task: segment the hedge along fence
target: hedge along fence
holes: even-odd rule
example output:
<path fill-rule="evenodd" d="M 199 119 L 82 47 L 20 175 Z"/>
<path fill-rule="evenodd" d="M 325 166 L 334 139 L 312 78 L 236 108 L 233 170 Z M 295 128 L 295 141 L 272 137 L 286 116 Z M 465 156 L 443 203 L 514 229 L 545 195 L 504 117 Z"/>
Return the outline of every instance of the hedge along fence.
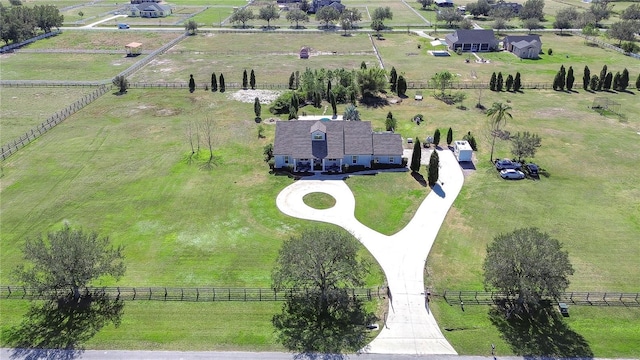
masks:
<path fill-rule="evenodd" d="M 308 290 L 302 289 L 289 289 L 277 290 L 270 288 L 222 288 L 210 287 L 188 288 L 156 287 L 101 287 L 97 288 L 87 288 L 82 291 L 87 294 L 104 294 L 127 301 L 175 301 L 198 302 L 233 301 L 247 302 L 252 301 L 283 301 L 292 295 L 303 295 L 308 294 Z M 19 286 L 0 286 L 0 299 L 27 299 L 31 300 L 48 298 L 48 294 L 39 292 L 34 288 Z M 387 295 L 385 287 L 377 288 L 357 288 L 347 290 L 351 297 L 370 302 L 376 298 L 381 299 Z"/>
<path fill-rule="evenodd" d="M 106 93 L 112 87 L 103 85 L 102 84 L 99 88 L 77 100 L 75 102 L 51 116 L 41 124 L 34 128 L 17 139 L 5 145 L 0 148 L 0 160 L 3 161 L 11 155 L 37 138 L 70 116 Z"/>

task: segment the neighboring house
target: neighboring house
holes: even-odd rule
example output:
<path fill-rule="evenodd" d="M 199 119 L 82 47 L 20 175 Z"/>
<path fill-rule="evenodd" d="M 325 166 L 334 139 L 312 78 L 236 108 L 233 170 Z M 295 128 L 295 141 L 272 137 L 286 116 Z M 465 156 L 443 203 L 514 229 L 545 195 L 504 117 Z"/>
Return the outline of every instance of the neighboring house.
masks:
<path fill-rule="evenodd" d="M 341 172 L 344 165 L 371 168 L 374 163 L 385 164 L 396 164 L 401 166 L 403 151 L 401 135 L 388 132 L 377 133 L 372 131 L 371 123 L 365 121 L 293 120 L 276 122 L 276 131 L 273 151 L 275 163 L 274 168 L 284 168 L 291 167 L 295 172 L 316 171 L 330 171 Z"/>
<path fill-rule="evenodd" d="M 521 9 L 522 9 L 523 5 L 518 3 L 512 2 L 508 2 L 500 1 L 496 3 L 491 5 L 492 8 L 495 8 L 506 7 L 511 9 L 513 13 L 517 15 Z"/>
<path fill-rule="evenodd" d="M 328 6 L 335 8 L 338 12 L 342 13 L 342 12 L 346 7 L 345 5 L 341 4 L 341 0 L 313 0 L 310 5 L 309 12 L 310 13 L 315 13 L 323 7 Z"/>
<path fill-rule="evenodd" d="M 163 0 L 131 0 L 130 3 L 133 4 L 141 4 L 147 2 L 153 2 L 158 3 L 162 1 Z"/>
<path fill-rule="evenodd" d="M 453 0 L 434 0 L 435 4 L 439 7 L 453 7 L 454 5 Z"/>
<path fill-rule="evenodd" d="M 149 2 L 147 1 L 140 4 L 134 5 L 131 6 L 130 13 L 129 15 L 133 17 L 143 17 L 152 18 L 165 17 L 171 15 L 172 11 L 171 7 L 166 5 L 162 5 L 155 2 Z"/>
<path fill-rule="evenodd" d="M 503 47 L 504 49 L 513 53 L 517 56 L 523 59 L 534 59 L 538 58 L 540 53 L 542 49 L 542 44 L 539 35 L 534 35 L 514 36 L 506 36 L 503 40 Z"/>
<path fill-rule="evenodd" d="M 482 29 L 472 30 L 460 29 L 452 33 L 445 36 L 445 40 L 447 44 L 448 48 L 455 51 L 460 48 L 464 52 L 468 51 L 475 52 L 482 52 L 493 51 L 497 49 L 498 43 L 495 37 L 493 30 L 486 30 Z"/>

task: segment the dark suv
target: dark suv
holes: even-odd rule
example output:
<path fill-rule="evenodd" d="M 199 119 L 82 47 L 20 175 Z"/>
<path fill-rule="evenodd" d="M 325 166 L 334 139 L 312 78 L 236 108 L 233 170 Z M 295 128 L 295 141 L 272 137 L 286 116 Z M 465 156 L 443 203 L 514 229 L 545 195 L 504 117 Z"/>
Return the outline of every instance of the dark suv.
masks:
<path fill-rule="evenodd" d="M 539 179 L 539 166 L 533 163 L 529 163 L 525 165 L 524 168 L 525 171 L 528 176 L 535 179 Z"/>

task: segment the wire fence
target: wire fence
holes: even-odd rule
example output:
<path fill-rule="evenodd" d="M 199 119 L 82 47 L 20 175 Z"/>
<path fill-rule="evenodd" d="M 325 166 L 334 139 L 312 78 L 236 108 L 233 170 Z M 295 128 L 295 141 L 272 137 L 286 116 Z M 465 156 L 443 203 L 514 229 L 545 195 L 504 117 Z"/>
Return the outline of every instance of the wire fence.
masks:
<path fill-rule="evenodd" d="M 25 146 L 67 118 L 107 92 L 111 88 L 101 84 L 99 88 L 77 100 L 73 103 L 65 108 L 57 112 L 51 116 L 42 123 L 28 132 L 13 141 L 6 144 L 0 148 L 0 160 L 3 161 L 21 148 Z"/>
<path fill-rule="evenodd" d="M 98 287 L 83 289 L 84 293 L 97 294 L 107 294 L 112 297 L 121 299 L 125 301 L 175 301 L 198 302 L 233 301 L 249 302 L 260 301 L 283 301 L 293 295 L 308 295 L 310 291 L 303 289 L 289 289 L 277 290 L 270 288 L 226 288 L 208 287 L 186 288 L 160 287 Z M 0 299 L 18 299 L 35 300 L 48 298 L 50 294 L 40 292 L 31 287 L 5 285 L 0 287 Z M 348 289 L 348 293 L 353 297 L 367 302 L 376 299 L 381 299 L 386 296 L 386 288 L 380 287 L 378 288 L 360 288 Z"/>
<path fill-rule="evenodd" d="M 178 43 L 183 40 L 188 36 L 187 31 L 178 37 L 170 41 L 161 47 L 152 52 L 147 56 L 146 56 L 119 74 L 117 75 L 120 76 L 127 77 L 137 71 L 144 66 L 153 60 L 158 56 L 163 54 L 172 47 Z"/>
<path fill-rule="evenodd" d="M 563 292 L 558 302 L 563 302 L 568 304 L 588 306 L 611 306 L 640 307 L 640 293 L 606 292 Z M 507 294 L 500 292 L 472 291 L 458 291 L 446 290 L 442 296 L 451 305 L 459 304 L 470 305 L 490 305 L 497 304 L 507 299 Z"/>
<path fill-rule="evenodd" d="M 589 36 L 585 35 L 579 32 L 574 32 L 573 34 L 580 36 L 586 39 L 587 41 L 595 43 L 603 47 L 614 50 L 637 59 L 640 59 L 640 54 L 636 53 L 630 53 L 621 48 L 603 41 L 596 38 L 597 37 Z"/>

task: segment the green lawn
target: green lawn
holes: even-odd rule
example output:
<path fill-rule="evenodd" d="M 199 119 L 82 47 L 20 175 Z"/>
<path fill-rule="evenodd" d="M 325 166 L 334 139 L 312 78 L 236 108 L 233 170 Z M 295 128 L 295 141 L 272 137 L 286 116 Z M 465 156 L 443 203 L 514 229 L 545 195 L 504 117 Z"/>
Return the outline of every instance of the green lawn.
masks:
<path fill-rule="evenodd" d="M 230 100 L 231 91 L 224 94 L 201 91 L 133 89 L 121 97 L 108 93 L 2 163 L 0 189 L 0 284 L 12 283 L 9 273 L 20 261 L 20 247 L 25 237 L 59 228 L 63 221 L 108 235 L 115 244 L 124 244 L 128 270 L 119 284 L 126 286 L 206 286 L 269 287 L 271 268 L 282 240 L 306 227 L 319 225 L 282 215 L 275 206 L 276 195 L 293 180 L 269 174 L 262 153 L 263 146 L 273 141 L 275 127 L 265 122 L 265 139 L 258 139 L 252 104 Z M 636 184 L 640 104 L 635 93 L 591 93 L 580 90 L 574 94 L 529 89 L 520 94 L 467 91 L 465 105 L 471 108 L 479 99 L 486 107 L 495 101 L 508 102 L 513 108 L 507 130 L 538 132 L 544 141 L 535 159 L 550 175 L 538 181 L 502 181 L 490 165 L 486 115 L 476 109 L 460 110 L 433 99 L 427 90 L 423 101 L 413 101 L 411 92 L 401 103 L 372 108 L 360 104 L 361 119 L 373 121 L 373 129 L 382 130 L 388 111 L 398 120 L 397 131 L 405 137 L 424 138 L 438 129 L 453 128 L 455 140 L 471 130 L 479 143 L 477 170 L 467 172 L 464 187 L 446 219 L 427 262 L 426 281 L 436 294 L 446 289 L 482 289 L 482 263 L 486 245 L 497 233 L 535 225 L 564 243 L 576 271 L 569 289 L 575 290 L 638 292 L 637 239 L 640 229 L 640 190 Z M 208 82 L 211 72 L 224 73 L 227 82 L 241 82 L 242 69 L 255 69 L 258 83 L 286 83 L 291 72 L 306 68 L 358 68 L 364 59 L 370 67 L 376 62 L 368 35 L 199 34 L 186 40 L 132 76 L 130 81 L 187 81 L 190 73 L 200 82 Z M 206 304 L 127 303 L 121 329 L 106 328 L 87 344 L 88 348 L 278 350 L 269 320 L 280 305 L 268 303 Z M 479 81 L 487 81 L 491 71 L 522 72 L 523 82 L 550 81 L 561 64 L 574 67 L 578 86 L 586 63 L 596 75 L 605 62 L 614 73 L 628 67 L 633 82 L 637 76 L 637 61 L 611 51 L 585 46 L 581 38 L 543 35 L 544 48 L 553 47 L 554 55 L 535 62 L 517 61 L 499 53 L 487 54 L 490 64 L 464 64 L 464 57 L 435 58 L 428 55 L 420 37 L 403 34 L 389 34 L 376 42 L 388 70 L 393 66 L 409 80 L 427 81 L 436 71 L 447 69 L 468 82 L 473 69 Z M 407 173 L 350 178 L 347 183 L 356 195 L 356 218 L 381 233 L 392 234 L 403 228 L 427 192 Z M 572 331 L 583 337 L 596 357 L 638 357 L 629 343 L 639 333 L 638 310 L 572 307 L 572 317 L 563 321 Z M 19 53 L 2 58 L 2 79 L 106 79 L 129 66 L 121 57 L 94 55 L 61 60 L 63 56 Z M 518 353 L 487 316 L 487 307 L 470 307 L 464 312 L 436 301 L 433 310 L 442 328 L 459 329 L 444 333 L 461 354 L 487 354 L 490 343 L 498 344 L 498 354 Z M 34 89 L 2 89 L 2 131 L 19 133 L 30 116 L 64 106 L 63 98 L 76 99 L 74 92 L 53 93 L 64 89 L 38 89 L 41 101 L 35 106 L 24 99 L 38 96 Z M 185 137 L 186 123 L 210 118 L 216 123 L 213 170 L 200 169 L 207 150 L 191 165 L 185 160 L 190 148 Z M 19 301 L 2 299 L 3 329 L 18 323 L 26 305 Z M 589 108 L 595 98 L 604 96 L 619 102 L 623 117 L 598 115 Z M 298 60 L 296 53 L 304 44 L 329 54 L 306 60 Z M 367 280 L 369 287 L 385 282 L 377 266 Z M 78 47 L 82 36 L 62 36 L 56 41 Z M 498 142 L 496 156 L 510 156 L 508 143 Z M 92 47 L 113 46 L 116 42 L 100 45 L 100 35 L 88 35 Z M 416 114 L 423 114 L 426 120 L 419 126 L 409 120 Z M 596 323 L 609 325 L 611 332 L 599 331 Z M 113 280 L 106 279 L 96 285 L 113 285 Z M 304 107 L 301 111 L 315 113 L 323 111 Z M 326 206 L 324 199 L 310 201 Z M 232 322 L 238 327 L 220 326 Z"/>
<path fill-rule="evenodd" d="M 114 29 L 113 31 L 65 31 L 58 35 L 32 43 L 25 48 L 30 50 L 54 49 L 93 50 L 122 50 L 123 54 L 126 45 L 132 42 L 138 42 L 143 44 L 142 49 L 151 51 L 158 48 L 179 36 L 179 34 L 172 32 L 141 32 L 119 31 Z"/>

